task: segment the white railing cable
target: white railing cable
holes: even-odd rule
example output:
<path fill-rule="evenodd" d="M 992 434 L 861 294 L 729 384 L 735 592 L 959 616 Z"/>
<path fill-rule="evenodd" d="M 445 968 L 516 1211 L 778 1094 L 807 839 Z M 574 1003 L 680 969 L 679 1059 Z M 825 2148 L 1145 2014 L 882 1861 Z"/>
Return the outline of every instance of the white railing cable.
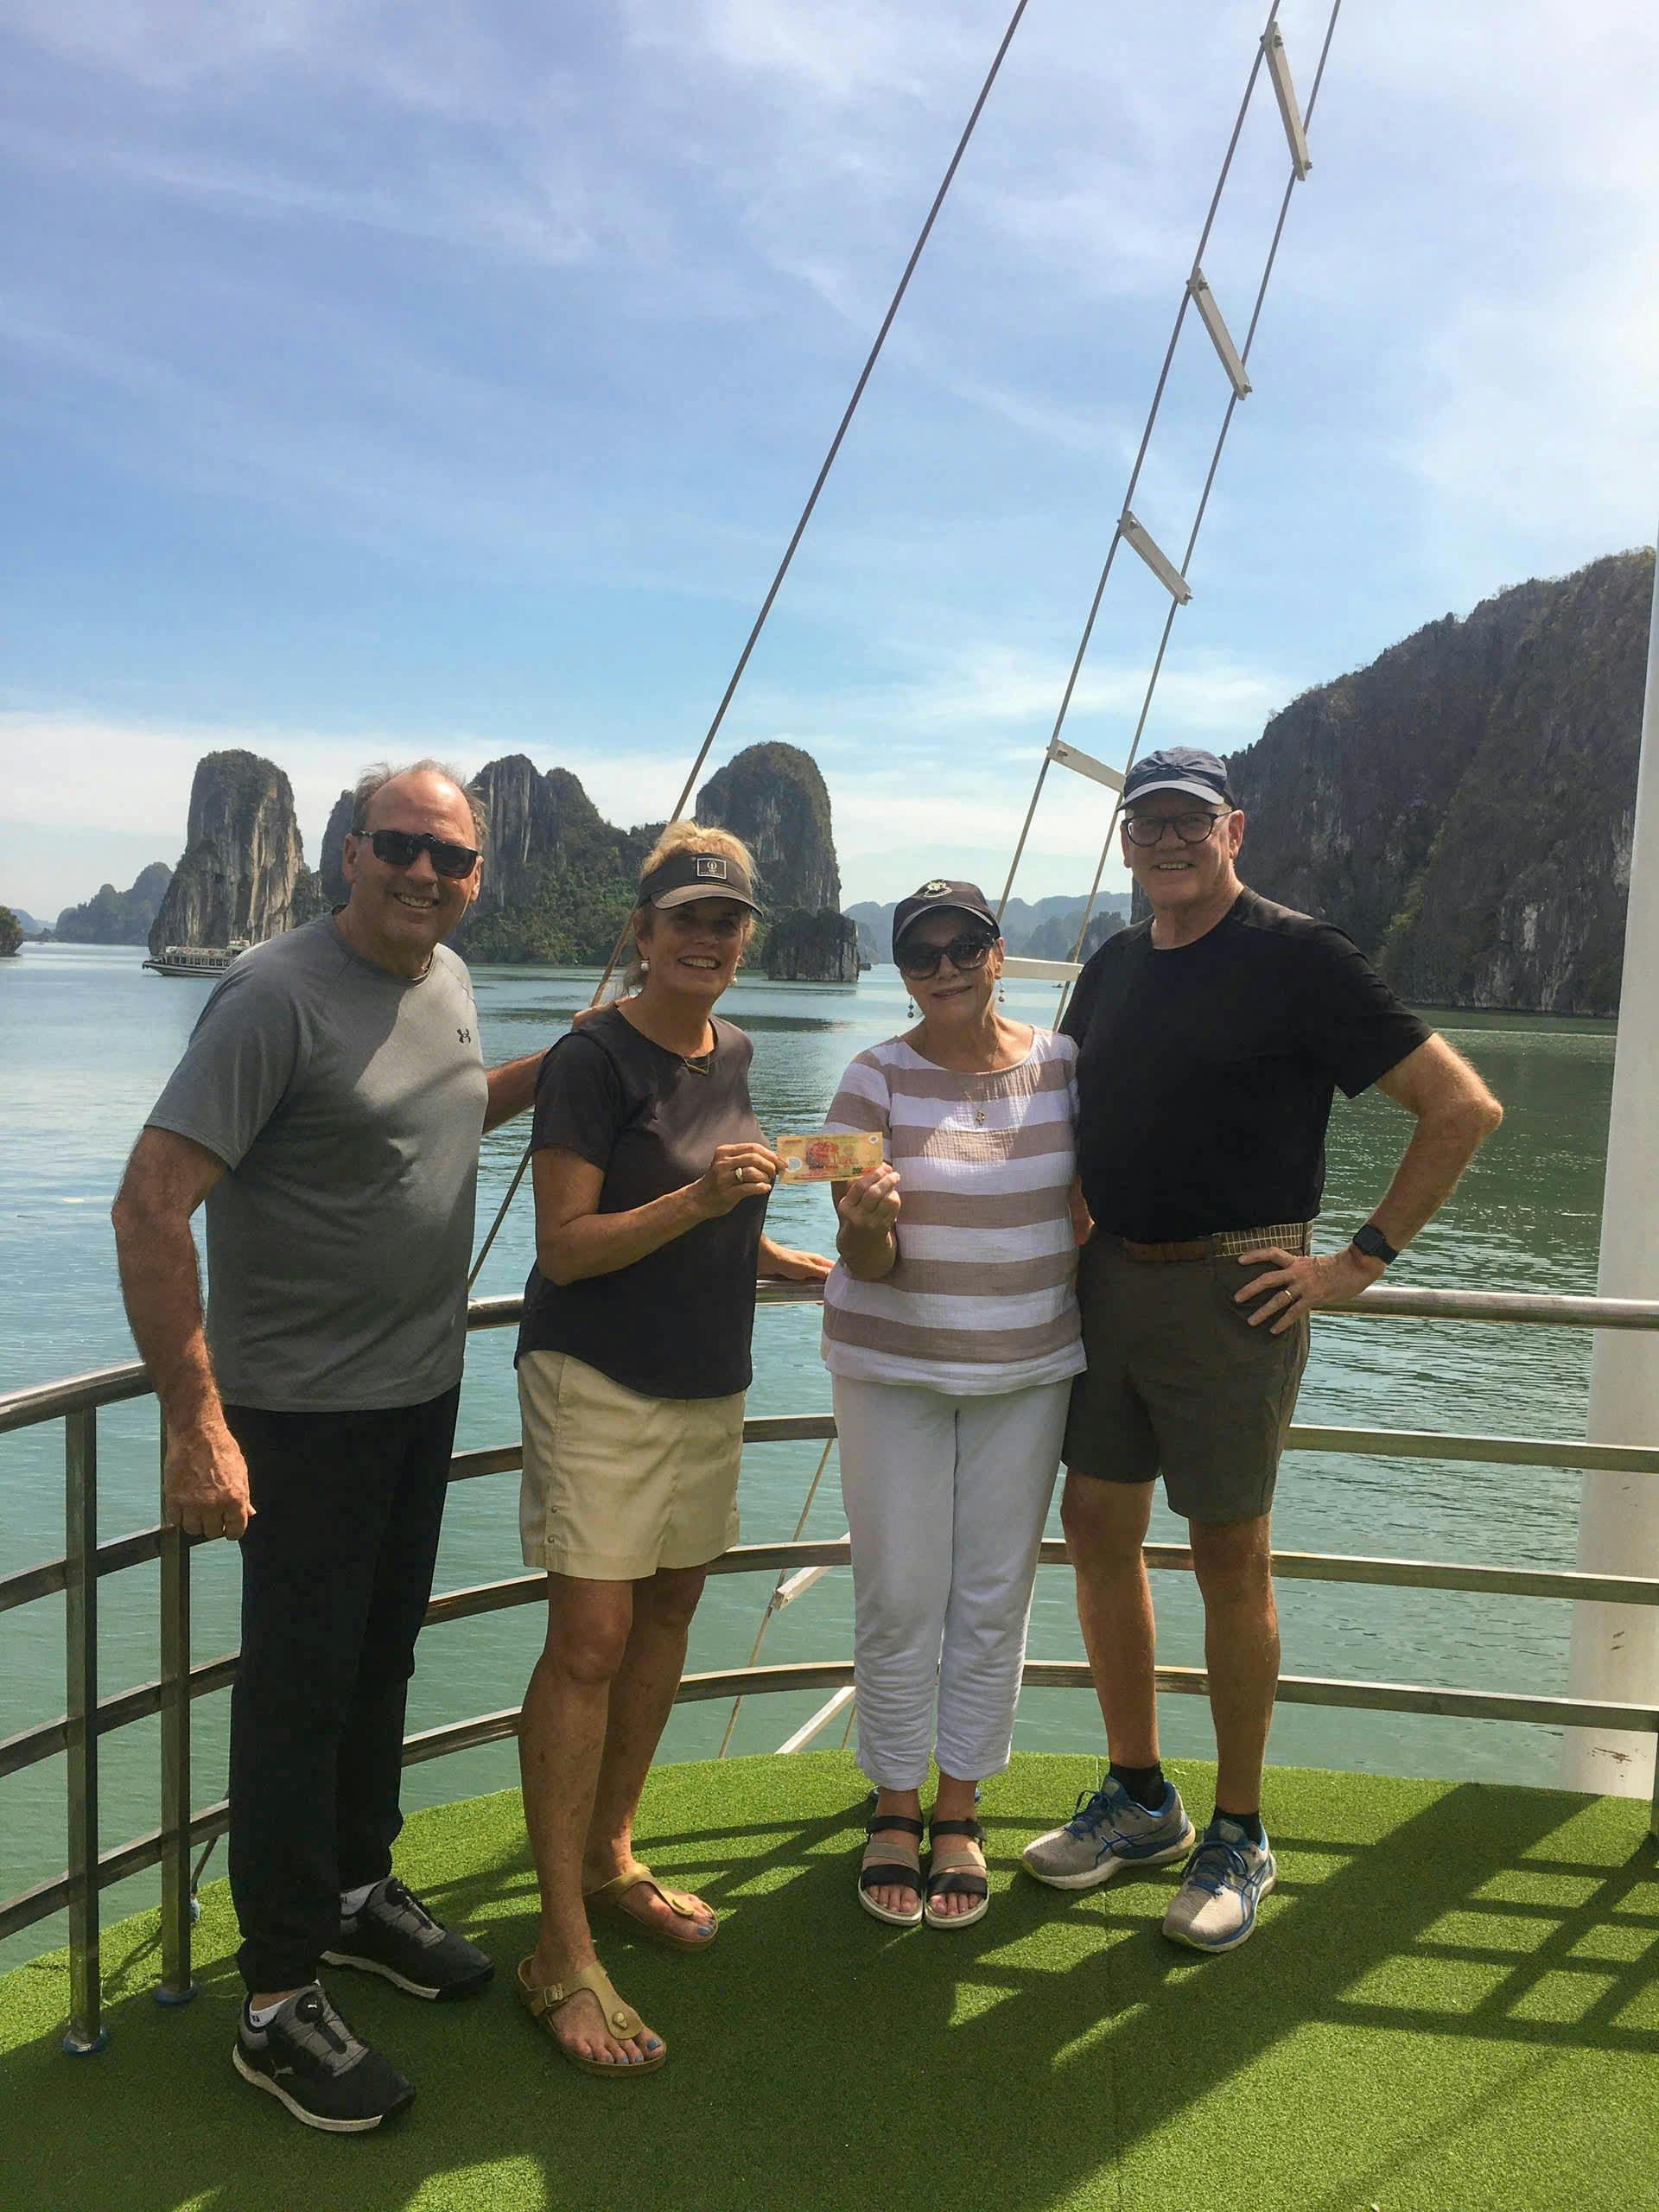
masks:
<path fill-rule="evenodd" d="M 791 1575 L 786 1569 L 780 1573 L 762 1615 L 747 1662 L 752 1667 L 757 1663 L 761 1647 L 772 1618 L 804 1586 L 806 1577 L 816 1580 L 818 1573 L 829 1571 L 802 1569 Z M 834 1436 L 826 1440 L 796 1523 L 791 1541 L 800 1541 L 835 1442 Z M 716 1758 L 722 1758 L 727 1755 L 743 1701 L 741 1695 L 734 1699 Z M 791 1582 L 798 1586 L 789 1590 Z"/>
<path fill-rule="evenodd" d="M 1018 0 L 908 257 L 860 373 L 775 572 L 676 803 L 671 819 L 682 817 L 750 661 L 880 357 L 891 328 L 1030 0 Z M 472 1268 L 467 1287 L 474 1286 L 521 1182 L 531 1155 L 528 1146 Z M 599 1005 L 628 941 L 628 923 L 625 920 L 590 1003 Z"/>

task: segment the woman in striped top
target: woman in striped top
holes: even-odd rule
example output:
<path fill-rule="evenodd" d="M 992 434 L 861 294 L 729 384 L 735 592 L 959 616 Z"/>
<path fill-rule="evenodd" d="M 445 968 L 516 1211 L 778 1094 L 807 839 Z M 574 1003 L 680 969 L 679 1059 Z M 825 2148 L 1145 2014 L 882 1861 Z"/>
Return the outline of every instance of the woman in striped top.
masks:
<path fill-rule="evenodd" d="M 1074 1290 L 1075 1048 L 1068 1039 L 1005 1019 L 995 1004 L 1003 953 L 995 918 L 976 886 L 934 879 L 895 910 L 893 954 L 922 1013 L 917 1027 L 856 1056 L 845 1071 L 826 1126 L 836 1132 L 880 1131 L 886 1162 L 836 1189 L 840 1259 L 825 1287 L 823 1357 L 831 1372 L 855 1584 L 859 1762 L 878 1792 L 858 1886 L 865 1908 L 893 1924 L 963 1928 L 982 1916 L 989 1897 L 975 1804 L 978 1782 L 1007 1765 L 1039 1546 L 1058 1466 L 1071 1378 L 1084 1364 Z M 920 1879 L 920 1798 L 931 1754 L 939 1767 L 927 1881 Z"/>

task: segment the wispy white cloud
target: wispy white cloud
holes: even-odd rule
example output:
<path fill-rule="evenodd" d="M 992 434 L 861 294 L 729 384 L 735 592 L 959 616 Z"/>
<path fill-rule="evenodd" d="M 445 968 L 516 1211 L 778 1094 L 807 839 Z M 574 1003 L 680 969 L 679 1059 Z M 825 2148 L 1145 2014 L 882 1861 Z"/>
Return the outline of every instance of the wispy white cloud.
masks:
<path fill-rule="evenodd" d="M 0 39 L 32 74 L 0 147 L 25 206 L 0 317 L 0 410 L 22 453 L 43 454 L 135 526 L 255 514 L 296 561 L 312 548 L 385 594 L 407 575 L 513 595 L 548 662 L 589 671 L 587 771 L 618 818 L 635 810 L 635 678 L 647 666 L 673 722 L 721 680 L 768 575 L 1006 16 L 973 0 L 645 0 L 557 17 L 498 0 L 271 0 L 254 10 L 175 0 L 0 0 Z M 1650 531 L 1659 426 L 1649 385 L 1659 290 L 1659 21 L 1645 0 L 1401 1 L 1344 15 L 1262 334 L 1258 388 L 1235 429 L 1154 727 L 1226 744 L 1301 685 L 1378 649 L 1426 614 Z M 892 750 L 950 782 L 953 834 L 991 846 L 1007 836 L 1007 753 L 1035 769 L 1266 2 L 1173 0 L 1129 30 L 1086 0 L 1032 8 L 734 717 L 734 734 L 798 733 L 833 762 L 847 853 L 899 854 L 929 819 Z M 1167 543 L 1182 536 L 1221 401 L 1202 340 L 1190 374 L 1184 347 L 1137 505 Z M 1270 100 L 1240 145 L 1238 220 L 1224 207 L 1211 274 L 1242 323 L 1285 168 Z M 1138 710 L 1145 667 L 1117 607 L 1145 579 L 1118 576 L 1076 708 L 1080 742 L 1105 752 Z M 1326 0 L 1285 0 L 1286 37 L 1306 86 Z M 162 649 L 151 666 L 111 670 L 109 698 L 169 696 Z M 344 779 L 362 746 L 319 736 L 319 785 Z M 391 674 L 368 720 L 424 728 Z"/>

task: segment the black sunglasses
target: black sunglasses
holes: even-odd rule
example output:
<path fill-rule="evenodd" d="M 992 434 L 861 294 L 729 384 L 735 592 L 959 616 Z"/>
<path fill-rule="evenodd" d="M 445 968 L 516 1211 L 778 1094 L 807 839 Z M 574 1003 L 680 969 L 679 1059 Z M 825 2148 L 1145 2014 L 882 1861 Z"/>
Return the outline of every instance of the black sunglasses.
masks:
<path fill-rule="evenodd" d="M 469 875 L 480 857 L 480 849 L 423 833 L 411 833 L 396 830 L 356 830 L 353 834 L 369 842 L 377 858 L 388 867 L 410 868 L 423 850 L 429 855 L 435 873 L 445 878 L 458 879 Z"/>
<path fill-rule="evenodd" d="M 1173 817 L 1125 813 L 1122 818 L 1123 830 L 1130 842 L 1141 849 L 1152 849 L 1162 842 L 1166 828 L 1173 828 L 1179 842 L 1193 846 L 1207 840 L 1217 821 L 1224 819 L 1229 810 L 1219 812 L 1190 812 Z"/>
<path fill-rule="evenodd" d="M 956 971 L 967 973 L 982 968 L 997 939 L 977 931 L 961 935 L 945 945 L 919 944 L 898 951 L 895 961 L 901 975 L 919 980 L 930 978 L 938 973 L 942 958 L 948 955 Z"/>

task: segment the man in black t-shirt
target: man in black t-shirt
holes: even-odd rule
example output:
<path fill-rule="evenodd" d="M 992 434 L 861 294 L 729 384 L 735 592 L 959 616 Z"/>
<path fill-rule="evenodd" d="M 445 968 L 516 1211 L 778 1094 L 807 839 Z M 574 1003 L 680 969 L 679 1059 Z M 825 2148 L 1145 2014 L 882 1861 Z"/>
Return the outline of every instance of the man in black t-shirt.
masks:
<path fill-rule="evenodd" d="M 1150 919 L 1109 938 L 1084 969 L 1062 1027 L 1079 1043 L 1079 1175 L 1094 1230 L 1080 1257 L 1078 1287 L 1090 1368 L 1076 1382 L 1065 1441 L 1063 1516 L 1111 1763 L 1106 1783 L 1068 1822 L 1027 1847 L 1027 1871 L 1064 1889 L 1092 1888 L 1129 1866 L 1187 1861 L 1164 1932 L 1201 1950 L 1227 1950 L 1247 1940 L 1276 1870 L 1260 1814 L 1262 1771 L 1280 1662 L 1268 1518 L 1276 1470 L 1307 1353 L 1310 1312 L 1353 1300 L 1436 1212 L 1502 1110 L 1472 1068 L 1397 1000 L 1340 929 L 1261 899 L 1235 872 L 1245 823 L 1215 755 L 1175 747 L 1142 759 L 1125 779 L 1121 823 L 1124 861 L 1153 909 Z M 1218 1760 L 1215 1816 L 1200 1841 L 1158 1760 L 1152 1599 L 1141 1552 L 1158 1472 L 1173 1510 L 1187 1517 L 1194 1569 L 1205 1605 L 1206 1664 Z M 1355 1096 L 1375 1084 L 1416 1122 L 1389 1189 L 1346 1247 L 1315 1257 L 1308 1235 L 1323 1193 L 1325 1133 L 1335 1090 Z"/>

